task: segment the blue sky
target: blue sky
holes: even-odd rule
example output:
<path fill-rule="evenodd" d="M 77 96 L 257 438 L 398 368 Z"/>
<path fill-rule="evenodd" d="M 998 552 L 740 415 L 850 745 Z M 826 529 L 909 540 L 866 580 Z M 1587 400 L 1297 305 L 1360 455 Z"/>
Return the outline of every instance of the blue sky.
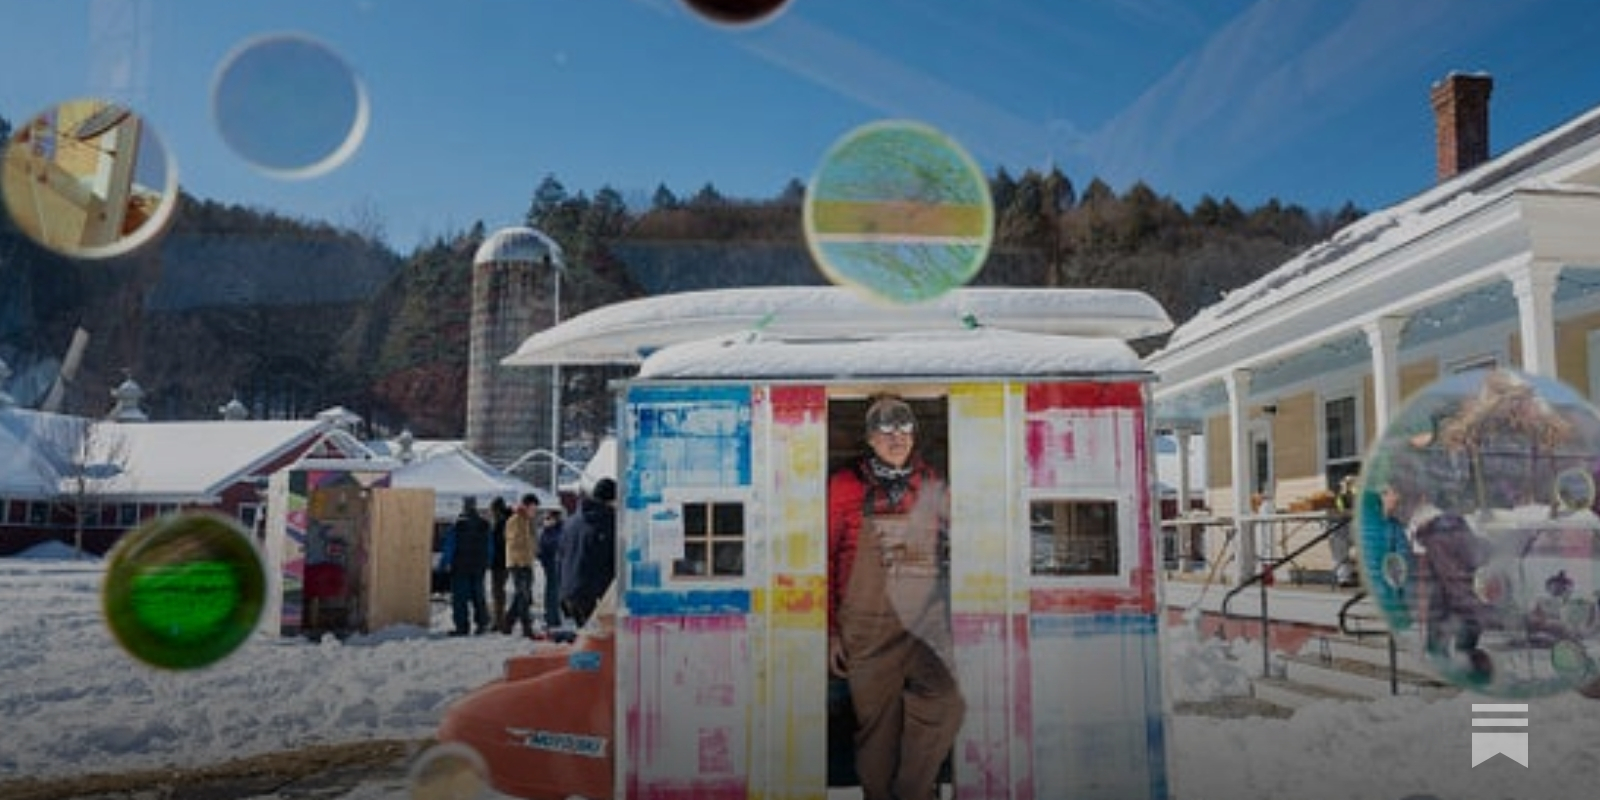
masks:
<path fill-rule="evenodd" d="M 1600 104 L 1600 15 L 1584 0 L 793 0 L 776 20 L 735 29 L 707 23 L 676 0 L 0 0 L 0 114 L 16 124 L 62 99 L 91 95 L 127 102 L 149 121 L 176 162 L 180 181 L 195 196 L 344 225 L 377 218 L 400 250 L 483 221 L 492 228 L 520 223 L 536 184 L 552 173 L 574 193 L 609 186 L 642 203 L 659 183 L 686 197 L 709 181 L 727 196 L 772 197 L 791 179 L 808 180 L 823 153 L 850 129 L 885 118 L 916 119 L 943 130 L 966 148 L 988 174 L 1059 165 L 1080 189 L 1098 175 L 1120 191 L 1139 179 L 1188 206 L 1207 193 L 1253 206 L 1271 197 L 1329 211 L 1349 200 L 1372 211 L 1419 193 L 1434 181 L 1433 126 L 1427 87 L 1452 70 L 1492 74 L 1491 148 L 1497 154 Z M 304 34 L 336 51 L 360 77 L 369 99 L 369 126 L 347 160 L 314 176 L 265 173 L 232 151 L 213 120 L 211 94 L 221 64 L 244 43 L 278 32 Z"/>

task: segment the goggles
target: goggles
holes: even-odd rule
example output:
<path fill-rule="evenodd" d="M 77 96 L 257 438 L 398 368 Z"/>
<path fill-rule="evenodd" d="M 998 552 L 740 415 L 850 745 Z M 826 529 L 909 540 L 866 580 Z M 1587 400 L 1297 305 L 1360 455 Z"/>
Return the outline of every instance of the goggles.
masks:
<path fill-rule="evenodd" d="M 909 435 L 915 433 L 915 422 L 885 422 L 873 425 L 873 431 L 879 434 L 886 435 L 898 434 Z"/>

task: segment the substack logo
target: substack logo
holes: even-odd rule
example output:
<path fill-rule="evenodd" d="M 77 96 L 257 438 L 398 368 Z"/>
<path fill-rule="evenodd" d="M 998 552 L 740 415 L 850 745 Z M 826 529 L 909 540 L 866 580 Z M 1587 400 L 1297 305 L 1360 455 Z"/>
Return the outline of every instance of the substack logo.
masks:
<path fill-rule="evenodd" d="M 1498 754 L 1502 754 L 1526 768 L 1529 764 L 1529 749 L 1527 727 L 1529 706 L 1525 704 L 1485 704 L 1473 703 L 1472 761 L 1471 767 L 1475 767 Z M 1522 730 L 1477 730 L 1480 728 L 1516 728 Z"/>

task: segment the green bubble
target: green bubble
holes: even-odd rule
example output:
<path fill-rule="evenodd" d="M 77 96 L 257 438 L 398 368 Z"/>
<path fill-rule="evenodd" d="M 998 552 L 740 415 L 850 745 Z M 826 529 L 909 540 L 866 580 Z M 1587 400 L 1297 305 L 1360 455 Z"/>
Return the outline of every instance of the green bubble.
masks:
<path fill-rule="evenodd" d="M 917 122 L 887 121 L 861 126 L 831 147 L 809 186 L 803 211 L 807 243 L 820 269 L 836 284 L 856 289 L 874 299 L 899 304 L 929 301 L 971 281 L 982 268 L 992 245 L 994 218 L 992 195 L 979 167 L 956 142 L 934 128 Z"/>
<path fill-rule="evenodd" d="M 234 522 L 209 513 L 164 516 L 126 534 L 111 553 L 101 596 L 106 621 L 118 643 L 132 656 L 153 666 L 172 669 L 189 669 L 207 666 L 234 652 L 254 631 L 265 603 L 266 579 L 259 555 L 251 539 Z"/>

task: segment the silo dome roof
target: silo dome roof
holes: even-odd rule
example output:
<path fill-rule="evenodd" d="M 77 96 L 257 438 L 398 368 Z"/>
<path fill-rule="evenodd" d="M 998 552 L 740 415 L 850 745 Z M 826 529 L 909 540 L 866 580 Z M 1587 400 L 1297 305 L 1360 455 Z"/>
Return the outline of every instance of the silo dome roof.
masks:
<path fill-rule="evenodd" d="M 519 226 L 500 229 L 487 238 L 478 248 L 474 257 L 474 264 L 493 262 L 553 263 L 560 267 L 565 267 L 560 246 L 544 233 L 532 228 Z"/>

